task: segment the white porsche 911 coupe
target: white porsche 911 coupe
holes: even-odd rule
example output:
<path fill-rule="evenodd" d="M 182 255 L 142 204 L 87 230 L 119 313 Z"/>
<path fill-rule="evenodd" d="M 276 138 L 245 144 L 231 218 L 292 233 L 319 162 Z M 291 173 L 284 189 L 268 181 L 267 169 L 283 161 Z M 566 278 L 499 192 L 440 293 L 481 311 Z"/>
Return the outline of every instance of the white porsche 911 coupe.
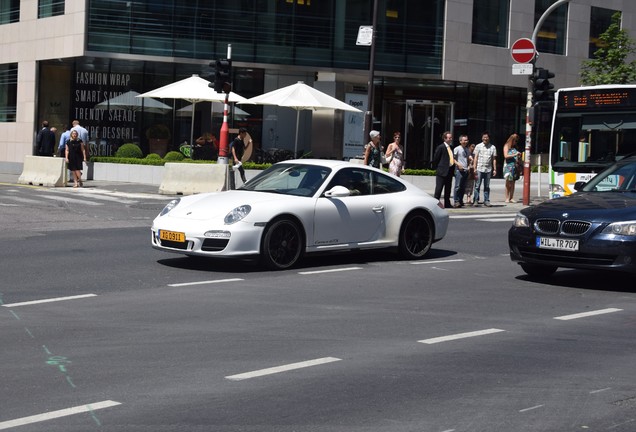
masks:
<path fill-rule="evenodd" d="M 231 258 L 258 258 L 270 269 L 286 269 L 296 264 L 303 254 L 336 251 L 394 248 L 406 259 L 419 259 L 426 255 L 432 244 L 445 236 L 448 224 L 448 215 L 435 198 L 408 182 L 377 169 L 344 161 L 302 159 L 287 161 L 275 164 L 235 190 L 186 196 L 172 200 L 152 222 L 152 246 L 157 249 L 186 255 Z"/>

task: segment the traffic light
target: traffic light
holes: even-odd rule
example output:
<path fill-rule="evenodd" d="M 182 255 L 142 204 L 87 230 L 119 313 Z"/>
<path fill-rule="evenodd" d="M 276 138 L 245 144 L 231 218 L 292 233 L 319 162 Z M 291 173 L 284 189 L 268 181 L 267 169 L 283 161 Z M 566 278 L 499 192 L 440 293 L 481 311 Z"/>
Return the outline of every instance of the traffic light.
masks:
<path fill-rule="evenodd" d="M 554 85 L 549 80 L 555 77 L 555 74 L 544 68 L 538 67 L 534 71 L 532 81 L 533 79 L 533 96 L 534 102 L 554 101 Z"/>
<path fill-rule="evenodd" d="M 232 65 L 231 60 L 227 59 L 220 59 L 215 61 L 215 71 L 214 90 L 218 93 L 224 92 L 229 93 L 231 89 L 231 69 Z M 209 65 L 212 66 L 212 63 Z M 212 83 L 209 84 L 212 86 Z"/>

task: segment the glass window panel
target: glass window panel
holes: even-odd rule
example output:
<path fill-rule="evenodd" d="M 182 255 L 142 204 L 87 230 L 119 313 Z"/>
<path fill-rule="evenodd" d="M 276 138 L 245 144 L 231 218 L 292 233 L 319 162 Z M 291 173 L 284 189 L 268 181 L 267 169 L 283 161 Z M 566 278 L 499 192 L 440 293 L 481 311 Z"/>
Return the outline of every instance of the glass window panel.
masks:
<path fill-rule="evenodd" d="M 17 63 L 0 65 L 0 122 L 16 122 L 17 93 L 17 75 L 18 67 Z"/>
<path fill-rule="evenodd" d="M 567 20 L 568 4 L 563 4 L 556 9 L 546 18 L 537 35 L 537 50 L 542 53 L 565 54 L 565 45 L 567 26 Z M 535 0 L 535 26 L 543 14 L 557 0 Z"/>
<path fill-rule="evenodd" d="M 19 20 L 20 14 L 20 0 L 0 0 L 0 24 L 6 24 L 20 21 Z"/>
<path fill-rule="evenodd" d="M 226 56 L 227 44 L 232 44 L 232 56 L 235 61 L 364 69 L 368 69 L 369 47 L 355 46 L 359 25 L 371 25 L 373 0 L 322 0 L 219 0 L 212 2 L 188 0 L 90 0 L 88 15 L 88 49 L 94 51 L 151 55 L 186 58 L 213 59 Z M 387 71 L 436 74 L 441 72 L 445 2 L 441 0 L 432 0 L 424 4 L 419 0 L 385 0 L 380 2 L 376 46 L 376 68 Z"/>
<path fill-rule="evenodd" d="M 510 0 L 474 0 L 473 7 L 472 43 L 492 46 L 505 47 L 507 43 L 508 24 L 510 4 Z"/>
<path fill-rule="evenodd" d="M 65 6 L 65 0 L 39 0 L 38 7 L 38 18 L 42 18 L 54 16 L 63 15 Z"/>
<path fill-rule="evenodd" d="M 590 28 L 589 53 L 589 58 L 594 58 L 594 54 L 601 46 L 601 41 L 599 40 L 599 36 L 606 31 L 611 24 L 611 18 L 614 13 L 618 12 L 617 10 L 595 7 L 591 7 Z"/>

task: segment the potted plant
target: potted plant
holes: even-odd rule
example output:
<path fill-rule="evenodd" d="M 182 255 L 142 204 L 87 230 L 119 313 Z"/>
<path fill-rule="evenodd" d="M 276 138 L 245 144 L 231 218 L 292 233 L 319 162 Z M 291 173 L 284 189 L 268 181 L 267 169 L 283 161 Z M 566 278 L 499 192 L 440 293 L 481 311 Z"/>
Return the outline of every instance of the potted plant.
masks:
<path fill-rule="evenodd" d="M 148 140 L 149 144 L 149 153 L 155 153 L 163 158 L 167 152 L 168 145 L 171 135 L 169 128 L 163 124 L 156 124 L 149 127 L 146 131 L 146 136 Z"/>

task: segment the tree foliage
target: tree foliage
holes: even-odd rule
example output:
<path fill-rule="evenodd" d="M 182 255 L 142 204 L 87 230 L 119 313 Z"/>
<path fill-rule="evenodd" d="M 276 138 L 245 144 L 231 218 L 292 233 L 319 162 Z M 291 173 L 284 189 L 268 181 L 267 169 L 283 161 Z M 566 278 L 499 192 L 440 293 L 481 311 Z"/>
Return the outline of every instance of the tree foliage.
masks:
<path fill-rule="evenodd" d="M 627 62 L 628 58 L 636 53 L 636 45 L 629 35 L 628 32 L 621 28 L 621 12 L 616 12 L 611 19 L 611 23 L 607 30 L 599 36 L 600 43 L 600 47 L 594 54 L 594 58 L 583 61 L 581 71 L 581 85 L 614 84 L 627 84 L 636 82 L 636 60 Z"/>

